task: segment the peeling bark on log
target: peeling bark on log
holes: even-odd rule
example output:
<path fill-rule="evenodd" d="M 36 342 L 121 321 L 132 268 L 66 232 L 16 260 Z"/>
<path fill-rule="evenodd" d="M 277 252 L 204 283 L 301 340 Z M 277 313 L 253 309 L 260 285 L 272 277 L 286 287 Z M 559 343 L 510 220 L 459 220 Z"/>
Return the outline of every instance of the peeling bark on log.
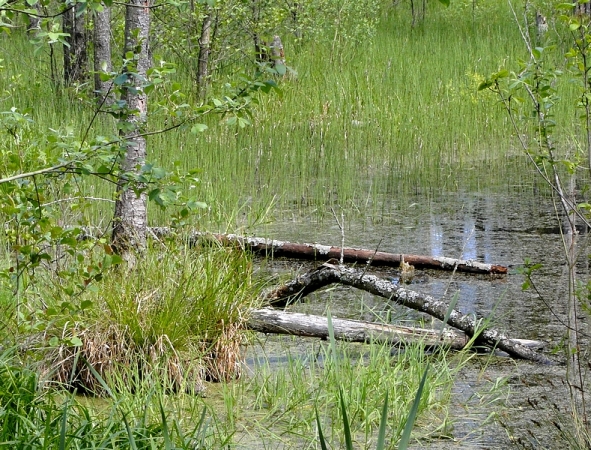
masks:
<path fill-rule="evenodd" d="M 507 267 L 499 265 L 482 263 L 471 260 L 454 259 L 445 257 L 433 257 L 417 255 L 397 254 L 364 249 L 348 248 L 343 249 L 344 262 L 350 262 L 364 264 L 371 263 L 372 266 L 390 266 L 397 267 L 403 261 L 417 268 L 425 268 L 445 270 L 454 270 L 462 272 L 499 274 L 507 274 Z M 192 241 L 202 238 L 213 238 L 225 244 L 239 245 L 255 253 L 270 256 L 327 261 L 332 258 L 339 260 L 341 256 L 341 248 L 317 244 L 302 244 L 256 237 L 244 237 L 232 234 L 215 234 L 196 232 L 192 234 Z M 152 228 L 153 232 L 159 236 L 167 235 L 167 228 Z"/>
<path fill-rule="evenodd" d="M 437 347 L 441 346 L 457 350 L 464 349 L 469 340 L 465 333 L 451 329 L 447 329 L 442 332 L 436 330 L 376 323 L 332 317 L 332 322 L 335 339 L 351 342 L 368 343 L 388 343 L 392 345 L 405 345 L 411 342 L 421 342 L 428 347 Z M 282 311 L 272 308 L 264 308 L 250 311 L 250 317 L 246 325 L 248 329 L 257 332 L 319 338 L 325 340 L 329 337 L 327 317 Z M 531 348 L 541 348 L 544 344 L 539 341 L 519 339 L 514 340 L 521 344 Z"/>
<path fill-rule="evenodd" d="M 418 293 L 404 288 L 372 275 L 368 275 L 357 269 L 328 264 L 324 264 L 318 268 L 305 274 L 268 294 L 267 299 L 271 305 L 278 306 L 296 301 L 312 292 L 330 284 L 337 283 L 361 289 L 421 312 L 426 313 L 443 321 L 449 308 L 448 304 L 431 296 Z M 483 320 L 470 315 L 465 315 L 454 309 L 449 315 L 447 324 L 465 333 L 471 337 L 476 336 L 475 344 L 499 349 L 514 357 L 546 364 L 554 363 L 545 356 L 509 338 L 497 330 L 483 326 Z"/>
<path fill-rule="evenodd" d="M 426 345 L 432 347 L 443 346 L 459 350 L 464 348 L 469 340 L 464 333 L 459 333 L 452 330 L 444 330 L 443 334 L 438 331 L 425 329 L 341 319 L 333 317 L 332 321 L 335 339 L 344 341 L 365 343 L 374 342 L 385 342 L 395 345 L 403 345 L 410 342 L 422 342 Z M 327 317 L 280 311 L 270 308 L 266 308 L 250 311 L 250 317 L 247 323 L 247 329 L 264 333 L 282 334 L 325 339 L 329 338 Z"/>

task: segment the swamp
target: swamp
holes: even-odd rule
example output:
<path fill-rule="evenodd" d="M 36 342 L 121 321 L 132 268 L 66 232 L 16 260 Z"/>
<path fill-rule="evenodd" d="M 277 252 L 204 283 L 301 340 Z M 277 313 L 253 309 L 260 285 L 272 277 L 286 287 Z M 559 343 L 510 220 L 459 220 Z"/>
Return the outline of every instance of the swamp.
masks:
<path fill-rule="evenodd" d="M 587 391 L 589 369 L 589 173 L 591 169 L 591 9 L 588 2 L 448 0 L 312 0 L 282 2 L 221 0 L 152 2 L 148 0 L 108 1 L 0 0 L 0 213 L 4 224 L 0 257 L 0 445 L 26 449 L 130 448 L 245 449 L 389 448 L 484 449 L 590 448 Z M 275 310 L 326 318 L 326 333 L 306 337 L 253 331 L 252 316 L 268 306 L 271 293 L 324 267 L 356 271 L 360 279 L 375 275 L 394 291 L 411 290 L 429 303 L 445 302 L 444 321 L 407 307 L 394 295 L 384 298 L 340 281 L 304 294 Z M 408 265 L 379 266 L 365 261 L 353 263 L 275 256 L 211 238 L 215 234 L 353 248 L 399 255 L 421 255 L 503 266 L 505 274 L 474 273 Z M 335 337 L 338 319 L 433 330 L 439 341 L 449 331 L 456 311 L 472 324 L 464 349 L 428 344 L 426 340 L 352 342 Z M 483 339 L 488 330 L 499 330 L 509 339 L 532 340 L 533 361 L 506 354 L 502 342 Z"/>

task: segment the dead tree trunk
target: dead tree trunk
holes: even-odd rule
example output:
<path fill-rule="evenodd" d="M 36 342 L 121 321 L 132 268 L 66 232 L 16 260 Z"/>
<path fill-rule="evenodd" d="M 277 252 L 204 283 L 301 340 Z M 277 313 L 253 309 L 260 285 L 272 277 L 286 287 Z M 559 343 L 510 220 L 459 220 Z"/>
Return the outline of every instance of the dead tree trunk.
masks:
<path fill-rule="evenodd" d="M 352 342 L 367 343 L 388 343 L 394 345 L 404 345 L 410 342 L 420 342 L 429 347 L 443 346 L 458 350 L 464 349 L 469 340 L 465 334 L 446 329 L 443 333 L 435 330 L 390 325 L 351 320 L 338 319 L 333 317 L 332 323 L 335 339 Z M 329 337 L 327 317 L 281 311 L 270 308 L 249 311 L 250 317 L 247 323 L 247 329 L 264 333 L 282 334 L 325 339 Z"/>
<path fill-rule="evenodd" d="M 455 270 L 461 272 L 492 274 L 507 274 L 507 267 L 494 264 L 486 264 L 471 260 L 465 260 L 442 257 L 433 257 L 417 255 L 397 254 L 364 249 L 346 248 L 342 249 L 344 262 L 363 264 L 370 264 L 374 266 L 385 266 L 398 267 L 403 261 L 417 268 L 422 268 L 446 270 Z M 333 259 L 339 260 L 341 255 L 341 248 L 318 244 L 302 244 L 256 237 L 243 237 L 231 234 L 212 234 L 196 232 L 191 236 L 193 240 L 211 237 L 222 243 L 229 245 L 238 245 L 255 253 L 268 256 L 293 258 L 322 261 Z M 165 235 L 168 231 L 164 228 L 153 228 L 156 235 Z"/>
<path fill-rule="evenodd" d="M 209 71 L 209 59 L 211 51 L 212 31 L 212 17 L 213 13 L 212 9 L 206 6 L 207 10 L 206 14 L 203 20 L 200 38 L 199 41 L 199 50 L 197 74 L 197 83 L 202 96 L 204 93 L 207 82 Z"/>
<path fill-rule="evenodd" d="M 285 59 L 283 45 L 281 40 L 279 36 L 275 35 L 272 42 L 270 46 L 270 53 L 273 66 L 274 67 L 281 65 L 285 65 Z"/>
<path fill-rule="evenodd" d="M 335 339 L 351 342 L 368 343 L 386 343 L 396 346 L 403 346 L 409 343 L 421 343 L 428 347 L 444 347 L 459 350 L 464 349 L 469 342 L 469 338 L 464 333 L 447 328 L 442 332 L 436 330 L 385 324 L 381 324 L 355 320 L 340 319 L 333 317 L 332 323 Z M 325 340 L 329 337 L 327 317 L 281 311 L 271 308 L 250 310 L 246 328 L 257 332 L 319 338 Z M 525 346 L 538 348 L 543 345 L 540 341 L 516 339 L 514 340 Z"/>
<path fill-rule="evenodd" d="M 372 293 L 410 308 L 430 315 L 440 320 L 444 320 L 449 309 L 448 304 L 433 297 L 409 290 L 372 275 L 368 275 L 361 270 L 328 264 L 324 264 L 318 268 L 305 274 L 297 279 L 270 293 L 267 297 L 268 302 L 273 306 L 284 305 L 293 302 L 325 286 L 335 283 L 347 285 Z M 507 353 L 511 356 L 547 364 L 552 363 L 547 357 L 530 349 L 507 337 L 499 331 L 485 326 L 482 320 L 470 315 L 465 315 L 454 309 L 449 314 L 447 324 L 462 331 L 471 337 L 476 337 L 475 345 L 483 345 L 493 349 L 497 348 Z"/>

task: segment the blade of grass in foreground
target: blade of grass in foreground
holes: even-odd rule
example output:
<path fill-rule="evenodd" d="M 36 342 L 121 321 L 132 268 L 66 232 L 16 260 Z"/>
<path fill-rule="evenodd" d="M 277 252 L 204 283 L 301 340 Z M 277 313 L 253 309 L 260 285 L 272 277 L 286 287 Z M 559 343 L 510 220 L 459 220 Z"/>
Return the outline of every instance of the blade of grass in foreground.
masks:
<path fill-rule="evenodd" d="M 388 416 L 388 390 L 386 392 L 380 423 L 378 437 L 377 445 L 376 446 L 376 450 L 383 450 L 385 447 L 385 438 L 386 428 Z"/>
<path fill-rule="evenodd" d="M 429 368 L 429 364 L 427 364 L 414 400 L 409 414 L 407 420 L 399 445 L 398 450 L 407 450 L 410 440 L 411 431 L 412 431 L 417 414 L 422 394 Z"/>
<path fill-rule="evenodd" d="M 428 362 L 424 372 L 418 389 L 416 394 L 409 414 L 407 420 L 399 445 L 399 450 L 407 450 L 410 441 L 410 437 L 416 418 L 426 379 L 429 369 L 429 364 Z M 456 292 L 450 303 L 445 315 L 442 328 L 439 335 L 441 336 L 450 316 L 456 305 L 459 297 L 459 296 Z"/>
<path fill-rule="evenodd" d="M 347 407 L 345 403 L 344 396 L 342 389 L 342 387 L 339 387 L 340 401 L 343 423 L 345 438 L 346 450 L 353 450 L 353 446 L 351 434 L 350 426 L 347 414 Z"/>

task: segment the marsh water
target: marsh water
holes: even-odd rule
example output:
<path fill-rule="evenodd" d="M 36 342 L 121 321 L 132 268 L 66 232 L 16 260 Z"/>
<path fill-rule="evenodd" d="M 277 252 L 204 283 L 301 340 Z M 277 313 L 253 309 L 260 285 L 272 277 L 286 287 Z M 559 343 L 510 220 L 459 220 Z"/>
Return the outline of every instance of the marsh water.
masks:
<path fill-rule="evenodd" d="M 377 220 L 358 216 L 350 219 L 345 215 L 345 245 L 396 253 L 444 256 L 505 265 L 510 268 L 507 276 L 476 275 L 433 271 L 421 272 L 409 287 L 436 297 L 449 299 L 459 294 L 458 308 L 465 313 L 472 313 L 492 319 L 492 324 L 512 337 L 544 341 L 546 352 L 551 352 L 563 340 L 565 329 L 566 274 L 560 229 L 551 196 L 531 187 L 525 186 L 494 192 L 459 191 L 434 193 L 431 189 L 401 198 L 382 198 L 384 215 Z M 522 361 L 515 361 L 501 355 L 477 357 L 455 380 L 451 410 L 454 425 L 453 440 L 435 441 L 414 448 L 566 448 L 553 423 L 568 414 L 568 391 L 564 383 L 564 366 L 544 367 Z M 348 288 L 339 287 L 327 293 L 311 296 L 305 303 L 295 306 L 298 311 L 322 314 L 329 308 L 334 316 L 368 320 L 387 317 L 394 322 L 418 322 L 432 326 L 430 319 L 400 307 L 384 304 L 383 300 Z M 342 235 L 336 220 L 329 218 L 317 222 L 313 213 L 295 219 L 277 221 L 256 231 L 267 238 L 340 246 Z M 507 402 L 493 410 L 479 401 L 480 392 L 499 379 L 505 379 L 510 388 Z M 518 271 L 528 259 L 543 266 L 534 276 L 536 290 L 522 291 L 523 276 Z M 312 263 L 276 261 L 269 268 L 278 273 L 295 275 L 313 267 Z M 274 364 L 282 364 L 282 347 L 267 337 L 267 355 Z M 579 248 L 582 256 L 578 271 L 583 280 L 587 280 L 586 235 L 581 233 Z M 396 270 L 376 269 L 376 274 L 396 280 Z M 494 412 L 499 420 L 482 427 L 482 422 Z"/>

